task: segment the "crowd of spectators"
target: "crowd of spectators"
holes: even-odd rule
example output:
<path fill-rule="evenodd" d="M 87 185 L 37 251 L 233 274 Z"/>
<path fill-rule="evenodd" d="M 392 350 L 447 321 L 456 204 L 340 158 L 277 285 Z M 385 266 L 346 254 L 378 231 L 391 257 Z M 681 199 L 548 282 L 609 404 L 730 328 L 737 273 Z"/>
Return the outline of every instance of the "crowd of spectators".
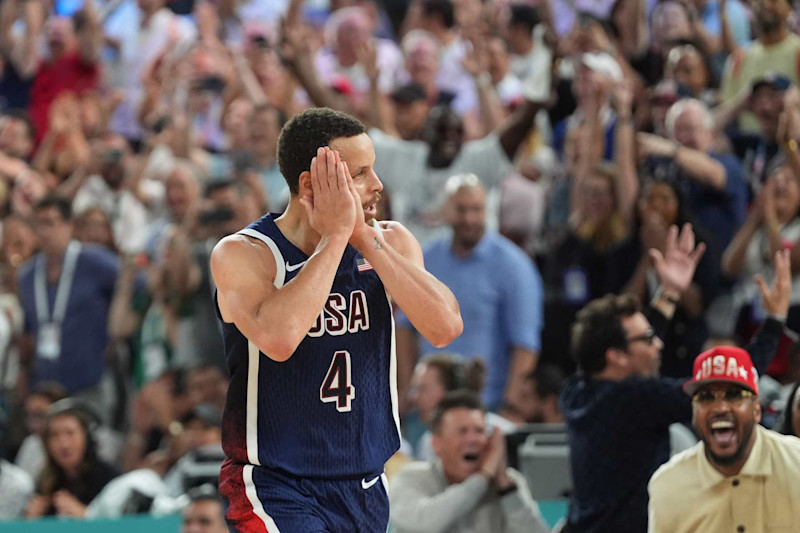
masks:
<path fill-rule="evenodd" d="M 375 169 L 384 186 L 378 217 L 403 222 L 423 244 L 426 267 L 452 290 L 460 302 L 465 334 L 439 351 L 424 341 L 399 311 L 396 317 L 398 388 L 404 443 L 391 470 L 392 531 L 546 531 L 524 477 L 508 465 L 502 437 L 527 424 L 565 424 L 572 448 L 573 487 L 567 527 L 572 531 L 642 531 L 647 521 L 647 481 L 671 454 L 704 436 L 690 425 L 690 401 L 676 380 L 692 377 L 694 358 L 710 345 L 746 345 L 761 376 L 759 423 L 786 434 L 800 435 L 800 84 L 800 17 L 789 0 L 2 0 L 0 18 L 0 519 L 46 516 L 113 517 L 134 513 L 184 513 L 184 531 L 222 530 L 220 503 L 213 489 L 223 456 L 220 437 L 228 376 L 208 262 L 215 243 L 264 214 L 284 210 L 290 194 L 276 163 L 277 138 L 284 122 L 303 108 L 325 106 L 349 112 L 365 122 L 376 153 Z M 690 443 L 676 446 L 676 431 Z"/>

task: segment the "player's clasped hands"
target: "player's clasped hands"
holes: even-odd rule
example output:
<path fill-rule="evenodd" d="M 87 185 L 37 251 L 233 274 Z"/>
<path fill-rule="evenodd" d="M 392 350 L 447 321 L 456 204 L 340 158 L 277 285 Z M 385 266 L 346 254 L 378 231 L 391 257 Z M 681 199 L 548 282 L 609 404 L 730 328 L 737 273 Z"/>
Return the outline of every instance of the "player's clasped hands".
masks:
<path fill-rule="evenodd" d="M 312 193 L 311 197 L 306 196 L 300 200 L 307 212 L 312 227 L 323 236 L 343 235 L 349 238 L 352 233 L 357 220 L 358 209 L 351 190 L 349 172 L 344 162 L 340 160 L 339 153 L 327 147 L 320 147 L 310 166 L 310 174 Z"/>

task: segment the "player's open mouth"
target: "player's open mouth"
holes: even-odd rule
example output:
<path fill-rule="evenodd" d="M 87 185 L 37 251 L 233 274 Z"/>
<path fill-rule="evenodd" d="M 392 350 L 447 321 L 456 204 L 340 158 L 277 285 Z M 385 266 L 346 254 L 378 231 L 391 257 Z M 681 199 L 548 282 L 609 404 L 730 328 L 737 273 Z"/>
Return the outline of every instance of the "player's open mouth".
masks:
<path fill-rule="evenodd" d="M 727 449 L 731 447 L 735 448 L 738 443 L 738 435 L 736 431 L 736 424 L 731 419 L 716 419 L 718 420 L 711 421 L 709 435 L 716 446 L 722 449 Z"/>
<path fill-rule="evenodd" d="M 377 215 L 377 209 L 376 204 L 372 204 L 372 205 L 365 207 L 364 206 L 364 210 L 365 214 L 372 215 L 373 217 Z"/>

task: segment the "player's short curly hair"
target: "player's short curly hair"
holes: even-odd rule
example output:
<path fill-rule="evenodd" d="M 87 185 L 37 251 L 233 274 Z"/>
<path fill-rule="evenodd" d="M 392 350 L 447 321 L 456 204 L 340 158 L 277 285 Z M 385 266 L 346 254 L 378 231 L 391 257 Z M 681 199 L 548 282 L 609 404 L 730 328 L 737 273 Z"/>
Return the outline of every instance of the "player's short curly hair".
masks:
<path fill-rule="evenodd" d="M 299 191 L 299 177 L 302 172 L 309 170 L 312 159 L 316 156 L 318 148 L 329 145 L 334 139 L 352 137 L 365 133 L 365 126 L 355 118 L 347 114 L 327 108 L 311 108 L 295 115 L 282 128 L 278 142 L 277 156 L 279 168 L 287 183 L 292 195 L 296 195 Z"/>

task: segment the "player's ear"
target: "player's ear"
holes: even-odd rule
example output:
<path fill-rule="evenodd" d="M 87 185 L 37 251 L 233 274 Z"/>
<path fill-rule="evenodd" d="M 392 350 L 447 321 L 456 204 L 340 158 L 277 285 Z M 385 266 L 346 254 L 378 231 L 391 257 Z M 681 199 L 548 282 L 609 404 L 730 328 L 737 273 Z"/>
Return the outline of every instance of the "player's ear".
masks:
<path fill-rule="evenodd" d="M 298 185 L 299 197 L 308 196 L 313 196 L 312 189 L 311 180 L 311 176 L 309 171 L 303 171 L 299 176 L 298 181 Z"/>

